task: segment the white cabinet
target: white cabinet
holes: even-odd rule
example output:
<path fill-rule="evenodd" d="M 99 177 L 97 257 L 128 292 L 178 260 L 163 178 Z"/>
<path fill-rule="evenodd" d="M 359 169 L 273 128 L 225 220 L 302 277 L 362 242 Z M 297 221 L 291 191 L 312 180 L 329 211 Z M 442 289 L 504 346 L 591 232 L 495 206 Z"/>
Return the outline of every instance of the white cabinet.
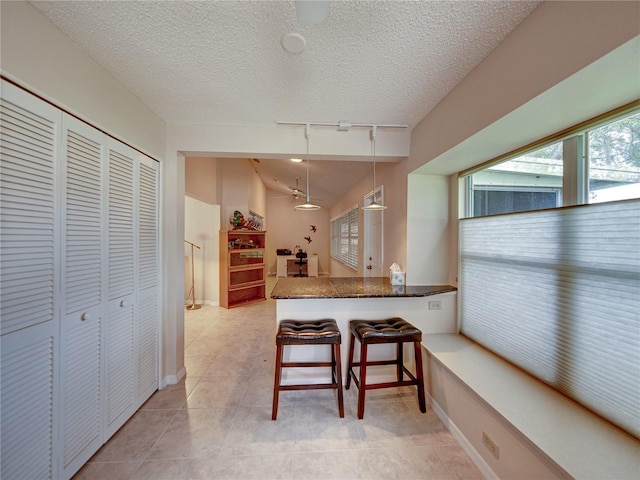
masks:
<path fill-rule="evenodd" d="M 160 274 L 159 255 L 158 163 L 3 80 L 0 156 L 0 249 L 1 423 L 0 468 L 4 478 L 70 478 L 158 387 Z"/>

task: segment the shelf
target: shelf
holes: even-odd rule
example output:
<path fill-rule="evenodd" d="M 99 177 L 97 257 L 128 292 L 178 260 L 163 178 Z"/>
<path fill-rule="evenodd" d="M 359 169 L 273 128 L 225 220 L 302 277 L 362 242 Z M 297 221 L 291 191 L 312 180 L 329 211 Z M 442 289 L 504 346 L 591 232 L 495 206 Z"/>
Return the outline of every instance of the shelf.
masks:
<path fill-rule="evenodd" d="M 265 295 L 265 284 L 258 285 L 248 288 L 244 288 L 237 290 L 230 290 L 228 293 L 228 304 L 227 308 L 231 308 L 252 303 L 266 300 Z"/>
<path fill-rule="evenodd" d="M 266 232 L 262 231 L 240 230 L 220 231 L 220 305 L 226 308 L 230 308 L 266 300 L 266 288 L 265 283 L 266 275 L 265 252 L 265 244 Z"/>
<path fill-rule="evenodd" d="M 264 268 L 258 269 L 254 267 L 253 269 L 246 269 L 230 271 L 229 274 L 229 282 L 228 289 L 237 288 L 244 284 L 248 284 L 265 283 Z"/>
<path fill-rule="evenodd" d="M 260 265 L 264 263 L 264 249 L 249 249 L 245 250 L 229 250 L 229 264 L 230 268 L 234 268 L 239 266 L 254 265 Z"/>

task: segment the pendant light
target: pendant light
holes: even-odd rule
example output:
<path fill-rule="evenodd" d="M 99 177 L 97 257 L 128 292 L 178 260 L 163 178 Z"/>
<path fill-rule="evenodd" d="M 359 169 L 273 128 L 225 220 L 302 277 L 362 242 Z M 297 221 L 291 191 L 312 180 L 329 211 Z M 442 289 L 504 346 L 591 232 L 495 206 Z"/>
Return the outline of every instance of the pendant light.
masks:
<path fill-rule="evenodd" d="M 375 145 L 377 130 L 377 125 L 372 126 L 371 134 L 373 153 L 373 181 L 372 198 L 372 202 L 368 205 L 362 207 L 362 210 L 375 211 L 379 211 L 384 210 L 387 208 L 385 205 L 377 203 L 376 198 L 375 189 L 376 191 L 376 160 Z"/>
<path fill-rule="evenodd" d="M 310 201 L 309 178 L 309 154 L 310 124 L 307 123 L 305 126 L 305 135 L 307 143 L 307 148 L 306 171 L 306 202 L 303 204 L 295 205 L 294 209 L 299 210 L 308 211 L 317 210 L 321 208 L 320 206 L 312 204 Z"/>

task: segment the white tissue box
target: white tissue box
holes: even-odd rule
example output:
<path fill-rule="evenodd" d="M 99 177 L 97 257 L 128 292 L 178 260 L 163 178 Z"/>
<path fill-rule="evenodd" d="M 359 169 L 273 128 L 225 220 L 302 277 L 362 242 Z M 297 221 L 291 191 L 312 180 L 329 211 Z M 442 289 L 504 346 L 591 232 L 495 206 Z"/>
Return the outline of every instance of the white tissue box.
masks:
<path fill-rule="evenodd" d="M 405 285 L 405 272 L 390 272 L 390 281 L 391 285 Z"/>

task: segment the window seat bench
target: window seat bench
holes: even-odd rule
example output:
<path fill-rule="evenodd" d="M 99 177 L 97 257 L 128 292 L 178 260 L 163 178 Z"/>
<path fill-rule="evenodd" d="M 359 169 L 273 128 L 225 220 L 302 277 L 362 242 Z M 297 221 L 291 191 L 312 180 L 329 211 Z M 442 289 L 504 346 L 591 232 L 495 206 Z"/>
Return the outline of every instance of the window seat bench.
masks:
<path fill-rule="evenodd" d="M 456 334 L 428 334 L 423 336 L 426 358 L 425 367 L 426 383 L 434 410 L 478 462 L 485 475 L 497 478 L 540 478 L 541 474 L 547 478 L 640 479 L 640 442 L 538 380 L 463 336 Z M 492 440 L 499 450 L 497 457 L 487 446 Z M 491 440 L 483 444 L 483 432 Z"/>

